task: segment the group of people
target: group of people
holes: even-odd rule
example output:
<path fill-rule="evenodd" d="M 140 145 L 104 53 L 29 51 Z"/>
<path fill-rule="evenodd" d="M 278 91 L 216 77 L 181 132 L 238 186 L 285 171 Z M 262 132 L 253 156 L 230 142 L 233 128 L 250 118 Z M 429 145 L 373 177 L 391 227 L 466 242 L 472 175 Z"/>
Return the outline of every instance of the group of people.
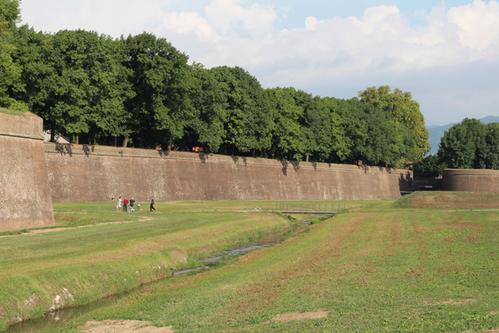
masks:
<path fill-rule="evenodd" d="M 129 213 L 132 213 L 136 211 L 136 210 L 140 210 L 141 205 L 132 196 L 129 200 L 127 197 L 122 197 L 120 194 L 116 200 L 116 209 L 117 211 L 121 211 Z M 150 212 L 154 212 L 156 211 L 154 198 L 151 198 L 150 203 Z"/>

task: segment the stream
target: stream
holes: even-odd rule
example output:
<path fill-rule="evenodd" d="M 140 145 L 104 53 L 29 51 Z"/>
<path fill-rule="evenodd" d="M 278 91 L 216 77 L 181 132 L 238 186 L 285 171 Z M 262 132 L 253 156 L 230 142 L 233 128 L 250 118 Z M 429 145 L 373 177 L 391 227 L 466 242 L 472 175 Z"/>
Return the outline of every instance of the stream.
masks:
<path fill-rule="evenodd" d="M 9 327 L 4 333 L 36 333 L 42 330 L 47 330 L 51 328 L 56 331 L 58 327 L 76 317 L 81 316 L 96 309 L 102 308 L 111 305 L 116 302 L 133 294 L 141 292 L 150 287 L 165 281 L 167 279 L 164 278 L 141 285 L 136 288 L 121 294 L 113 295 L 85 305 L 67 308 L 52 312 L 41 318 L 24 321 Z M 187 275 L 191 275 L 203 272 L 224 264 L 231 259 L 247 254 L 253 251 L 271 247 L 278 243 L 264 243 L 260 244 L 252 244 L 227 250 L 217 255 L 198 259 L 200 265 L 193 267 L 174 271 L 171 276 L 174 278 L 181 277 Z M 319 220 L 323 221 L 334 216 L 334 214 L 321 214 Z M 309 226 L 314 223 L 310 219 L 300 221 L 302 225 Z M 296 214 L 304 213 L 300 213 L 293 212 Z"/>
<path fill-rule="evenodd" d="M 139 293 L 146 288 L 165 281 L 165 279 L 161 279 L 143 285 L 124 293 L 107 297 L 92 303 L 76 307 L 71 307 L 48 313 L 45 317 L 22 322 L 9 327 L 4 333 L 35 333 L 51 327 L 55 329 L 60 325 L 78 316 L 80 316 L 93 310 L 111 305 L 117 301 L 134 293 Z M 265 244 L 254 244 L 225 251 L 219 255 L 202 258 L 198 261 L 203 265 L 190 268 L 174 271 L 171 277 L 177 277 L 194 274 L 209 270 L 213 267 L 223 263 L 228 260 L 251 252 L 256 250 L 272 247 L 276 243 L 269 243 Z"/>

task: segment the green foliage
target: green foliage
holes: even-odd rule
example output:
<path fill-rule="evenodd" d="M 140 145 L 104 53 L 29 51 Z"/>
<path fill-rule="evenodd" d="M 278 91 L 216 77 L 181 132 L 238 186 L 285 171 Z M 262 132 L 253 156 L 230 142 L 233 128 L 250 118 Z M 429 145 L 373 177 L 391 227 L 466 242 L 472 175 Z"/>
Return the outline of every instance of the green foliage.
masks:
<path fill-rule="evenodd" d="M 0 0 L 0 86 L 0 107 L 4 107 L 19 110 L 25 110 L 26 106 L 19 102 L 16 102 L 12 95 L 24 90 L 21 79 L 21 67 L 13 61 L 12 54 L 15 50 L 13 34 L 15 30 L 15 24 L 19 16 L 19 1 L 15 0 Z"/>
<path fill-rule="evenodd" d="M 428 177 L 436 177 L 441 176 L 446 165 L 442 164 L 442 163 L 437 155 L 429 155 L 419 162 L 414 164 L 413 172 L 417 176 Z"/>
<path fill-rule="evenodd" d="M 158 38 L 151 34 L 145 33 L 135 36 L 130 36 L 123 41 L 127 58 L 125 66 L 130 69 L 132 74 L 130 80 L 135 96 L 127 102 L 127 108 L 131 115 L 129 125 L 132 135 L 133 142 L 141 146 L 152 146 L 158 143 L 168 145 L 183 137 L 186 124 L 193 120 L 192 108 L 187 97 L 189 90 L 189 76 L 187 63 L 188 57 L 177 50 L 163 38 Z"/>
<path fill-rule="evenodd" d="M 243 69 L 238 67 L 233 68 L 224 66 L 211 69 L 211 71 L 215 78 L 220 84 L 224 102 L 224 106 L 226 114 L 224 147 L 222 151 L 233 153 L 254 153 L 268 150 L 271 146 L 272 117 L 268 109 L 267 101 L 263 90 L 260 84 L 256 79 Z"/>
<path fill-rule="evenodd" d="M 173 47 L 167 40 L 148 33 L 116 39 L 82 30 L 43 34 L 27 26 L 15 27 L 18 11 L 18 1 L 0 0 L 1 39 L 0 66 L 5 75 L 0 77 L 0 106 L 31 110 L 44 118 L 46 128 L 63 135 L 77 143 L 80 139 L 86 143 L 119 144 L 141 147 L 154 147 L 159 144 L 165 147 L 189 151 L 194 146 L 203 146 L 214 152 L 247 156 L 259 156 L 300 161 L 354 163 L 392 167 L 403 166 L 407 161 L 421 160 L 428 148 L 426 128 L 418 105 L 408 93 L 386 87 L 370 88 L 360 93 L 360 98 L 345 100 L 318 97 L 293 88 L 264 89 L 255 77 L 242 68 L 225 66 L 208 69 L 199 64 L 188 65 L 188 57 Z M 494 152 L 488 148 L 479 151 L 486 163 L 497 163 Z M 495 132 L 491 131 L 487 140 L 495 140 Z"/>
<path fill-rule="evenodd" d="M 472 168 L 479 169 L 499 169 L 499 123 L 483 124 L 478 120 L 474 119 L 465 119 L 465 120 L 446 131 L 441 141 L 438 155 L 441 161 L 450 168 L 461 168 L 468 169 Z"/>
<path fill-rule="evenodd" d="M 407 128 L 411 133 L 411 140 L 405 142 L 408 148 L 404 157 L 407 161 L 421 160 L 429 150 L 428 135 L 424 122 L 424 118 L 419 108 L 419 104 L 413 100 L 411 94 L 398 89 L 392 90 L 387 86 L 382 86 L 377 88 L 373 87 L 368 88 L 359 94 L 361 101 L 372 106 L 376 109 L 384 112 L 388 118 Z"/>
<path fill-rule="evenodd" d="M 482 164 L 487 168 L 494 169 L 499 169 L 499 123 L 491 123 L 486 125 L 486 131 L 485 135 L 484 144 L 479 152 L 479 156 L 480 156 L 482 160 Z"/>
<path fill-rule="evenodd" d="M 82 30 L 72 31 L 61 31 L 53 35 L 45 35 L 27 27 L 20 27 L 16 33 L 18 49 L 15 55 L 16 62 L 23 66 L 22 76 L 27 92 L 21 96 L 32 110 L 44 118 L 48 128 L 62 132 L 68 135 L 78 135 L 85 134 L 90 142 L 100 135 L 125 135 L 131 131 L 126 127 L 129 115 L 124 106 L 126 99 L 134 95 L 128 82 L 129 70 L 122 65 L 125 55 L 121 44 L 111 38 Z"/>
<path fill-rule="evenodd" d="M 304 122 L 305 114 L 304 106 L 299 100 L 301 95 L 306 93 L 297 91 L 292 88 L 275 88 L 267 91 L 271 112 L 273 115 L 275 126 L 272 139 L 272 155 L 281 158 L 298 159 L 302 159 L 308 148 L 313 148 L 307 144 L 307 136 L 305 132 Z"/>
<path fill-rule="evenodd" d="M 204 68 L 199 64 L 194 64 L 189 73 L 190 77 L 189 80 L 190 84 L 188 93 L 192 109 L 192 115 L 190 121 L 186 125 L 185 135 L 182 139 L 180 145 L 187 149 L 193 146 L 206 146 L 212 151 L 218 151 L 224 141 L 225 135 L 225 130 L 224 126 L 227 116 L 225 105 L 225 97 L 222 91 L 221 83 L 216 80 L 212 72 Z"/>

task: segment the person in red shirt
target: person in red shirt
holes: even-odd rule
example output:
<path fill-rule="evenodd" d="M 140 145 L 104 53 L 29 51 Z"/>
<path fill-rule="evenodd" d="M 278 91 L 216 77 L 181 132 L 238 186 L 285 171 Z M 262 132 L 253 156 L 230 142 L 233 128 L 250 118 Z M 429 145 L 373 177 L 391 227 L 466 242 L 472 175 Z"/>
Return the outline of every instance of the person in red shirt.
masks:
<path fill-rule="evenodd" d="M 125 197 L 123 201 L 123 211 L 126 212 L 128 211 L 128 206 L 129 202 L 128 198 Z"/>

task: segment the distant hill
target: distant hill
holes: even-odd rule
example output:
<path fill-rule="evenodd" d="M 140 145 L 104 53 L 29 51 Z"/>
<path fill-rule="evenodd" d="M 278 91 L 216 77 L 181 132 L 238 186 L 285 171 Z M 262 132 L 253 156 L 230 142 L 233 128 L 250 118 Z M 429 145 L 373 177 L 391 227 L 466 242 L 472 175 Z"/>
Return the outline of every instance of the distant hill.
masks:
<path fill-rule="evenodd" d="M 453 123 L 445 125 L 437 126 L 427 126 L 429 133 L 429 142 L 431 146 L 431 154 L 436 154 L 441 140 L 446 130 L 447 130 L 457 123 Z M 499 116 L 488 116 L 480 119 L 480 121 L 484 123 L 488 123 L 499 122 Z"/>

